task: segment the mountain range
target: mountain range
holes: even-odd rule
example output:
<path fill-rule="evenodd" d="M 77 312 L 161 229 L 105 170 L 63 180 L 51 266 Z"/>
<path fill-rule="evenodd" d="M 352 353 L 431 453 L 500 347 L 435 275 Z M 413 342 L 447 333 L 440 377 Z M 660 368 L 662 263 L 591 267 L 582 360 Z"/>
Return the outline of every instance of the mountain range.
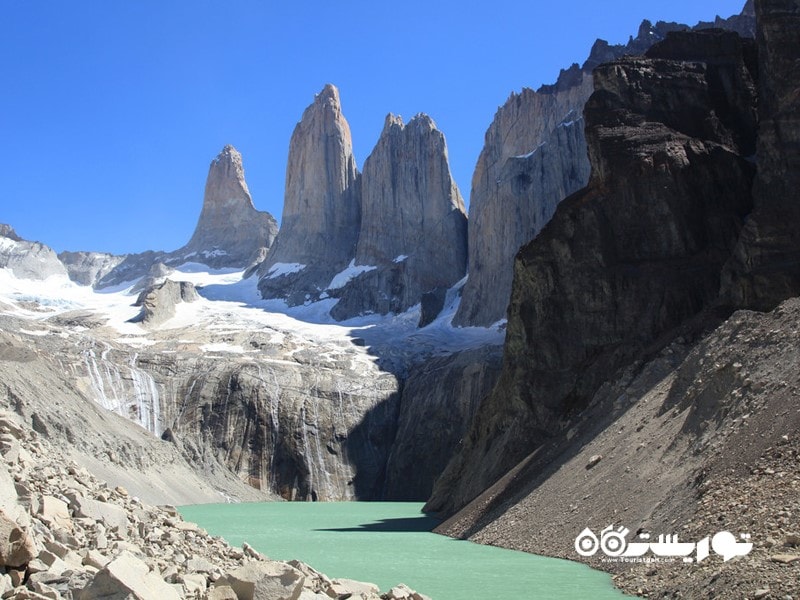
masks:
<path fill-rule="evenodd" d="M 328 83 L 305 110 L 290 140 L 282 224 L 253 206 L 239 152 L 227 145 L 210 165 L 201 214 L 191 240 L 179 250 L 123 256 L 51 250 L 0 225 L 0 379 L 7 406 L 81 465 L 155 503 L 234 499 L 338 500 L 427 500 L 426 508 L 445 518 L 440 533 L 577 560 L 573 542 L 580 530 L 615 523 L 640 531 L 703 530 L 700 514 L 717 508 L 720 527 L 760 527 L 772 536 L 748 556 L 688 575 L 673 566 L 651 574 L 649 566 L 580 559 L 619 574 L 618 584 L 633 593 L 694 596 L 707 587 L 723 595 L 740 586 L 769 585 L 772 594 L 796 593 L 796 577 L 772 567 L 780 543 L 792 557 L 791 527 L 755 506 L 727 506 L 734 475 L 750 490 L 767 489 L 793 510 L 797 471 L 764 480 L 792 448 L 798 428 L 795 323 L 800 285 L 797 227 L 799 3 L 795 0 L 748 1 L 740 15 L 694 26 L 646 21 L 624 47 L 597 40 L 585 62 L 563 70 L 555 84 L 512 94 L 494 116 L 473 176 L 468 212 L 449 171 L 445 138 L 428 115 L 388 116 L 375 147 L 358 172 L 339 91 Z M 203 482 L 194 494 L 169 485 L 170 479 Z"/>

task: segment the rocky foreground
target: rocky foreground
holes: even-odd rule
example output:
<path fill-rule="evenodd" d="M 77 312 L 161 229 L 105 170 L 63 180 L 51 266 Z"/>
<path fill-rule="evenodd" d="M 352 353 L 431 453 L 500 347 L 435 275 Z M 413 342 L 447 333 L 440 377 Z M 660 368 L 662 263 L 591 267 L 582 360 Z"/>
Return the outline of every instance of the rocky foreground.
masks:
<path fill-rule="evenodd" d="M 0 593 L 5 600 L 80 600 L 134 598 L 138 600 L 248 600 L 261 599 L 310 600 L 314 599 L 419 600 L 426 598 L 401 584 L 381 595 L 376 585 L 349 580 L 329 578 L 300 561 L 281 562 L 269 559 L 245 543 L 242 548 L 233 548 L 220 538 L 211 536 L 195 524 L 184 521 L 174 507 L 146 505 L 122 487 L 112 488 L 75 463 L 71 463 L 55 447 L 9 412 L 0 414 L 0 555 Z"/>

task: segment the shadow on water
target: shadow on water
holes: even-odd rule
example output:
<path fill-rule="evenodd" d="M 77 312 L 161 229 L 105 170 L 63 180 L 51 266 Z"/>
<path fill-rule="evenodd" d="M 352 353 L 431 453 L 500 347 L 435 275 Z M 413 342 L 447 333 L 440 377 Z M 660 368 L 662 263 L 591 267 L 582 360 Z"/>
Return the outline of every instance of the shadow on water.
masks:
<path fill-rule="evenodd" d="M 316 529 L 315 531 L 336 532 L 393 532 L 400 533 L 431 532 L 440 522 L 440 520 L 430 515 L 423 515 L 416 517 L 408 517 L 381 519 L 374 522 L 361 524 L 355 527 L 331 528 Z"/>

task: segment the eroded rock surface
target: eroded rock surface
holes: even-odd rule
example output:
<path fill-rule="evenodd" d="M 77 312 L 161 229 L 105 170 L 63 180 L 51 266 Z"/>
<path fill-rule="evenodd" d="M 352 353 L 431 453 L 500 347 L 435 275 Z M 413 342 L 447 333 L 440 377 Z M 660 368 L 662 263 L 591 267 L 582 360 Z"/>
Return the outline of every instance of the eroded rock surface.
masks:
<path fill-rule="evenodd" d="M 595 71 L 596 89 L 585 110 L 592 174 L 590 185 L 561 204 L 549 225 L 517 255 L 502 378 L 488 401 L 482 404 L 462 450 L 440 480 L 428 506 L 448 513 L 468 502 L 569 422 L 570 416 L 582 409 L 603 381 L 661 335 L 716 303 L 722 267 L 731 255 L 744 218 L 753 207 L 750 192 L 755 170 L 747 159 L 755 146 L 754 44 L 731 33 L 714 31 L 701 33 L 675 32 L 649 52 L 654 58 L 626 58 L 599 66 Z"/>
<path fill-rule="evenodd" d="M 361 216 L 360 196 L 357 186 L 357 173 L 349 126 L 343 114 L 338 89 L 328 83 L 304 112 L 292 135 L 290 143 L 281 227 L 274 244 L 260 270 L 263 276 L 258 286 L 265 298 L 286 298 L 293 304 L 299 304 L 323 291 L 334 275 L 346 267 L 354 256 Z M 302 265 L 297 271 L 285 274 L 279 265 Z"/>
<path fill-rule="evenodd" d="M 463 278 L 466 271 L 467 249 L 467 221 L 463 200 L 450 174 L 445 139 L 430 117 L 420 114 L 404 125 L 402 118 L 392 115 L 387 116 L 383 131 L 374 150 L 365 162 L 361 180 L 362 215 L 354 261 L 355 266 L 366 265 L 374 268 L 352 279 L 345 287 L 329 294 L 340 299 L 330 314 L 339 320 L 365 313 L 399 313 L 420 302 L 422 295 L 438 288 L 447 289 Z"/>

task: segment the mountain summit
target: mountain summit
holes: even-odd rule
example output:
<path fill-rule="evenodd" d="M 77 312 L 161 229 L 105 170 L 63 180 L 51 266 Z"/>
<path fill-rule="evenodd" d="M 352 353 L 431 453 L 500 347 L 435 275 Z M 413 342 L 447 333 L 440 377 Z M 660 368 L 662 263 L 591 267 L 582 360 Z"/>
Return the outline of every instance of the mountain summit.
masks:
<path fill-rule="evenodd" d="M 439 297 L 438 314 L 446 290 L 465 276 L 467 256 L 467 219 L 462 197 L 450 173 L 445 138 L 429 115 L 419 114 L 405 124 L 399 116 L 389 114 L 378 142 L 365 163 L 360 179 L 362 210 L 360 230 L 353 265 L 363 270 L 340 290 L 332 290 L 330 294 L 341 299 L 330 313 L 336 318 L 343 319 L 369 312 L 379 313 L 402 312 L 420 301 L 424 293 L 436 293 Z"/>
<path fill-rule="evenodd" d="M 328 83 L 304 112 L 291 137 L 287 168 L 281 229 L 262 269 L 266 276 L 259 285 L 264 297 L 287 297 L 292 304 L 304 301 L 307 293 L 323 289 L 332 276 L 344 268 L 353 255 L 360 219 L 360 203 L 356 187 L 357 173 L 349 126 L 342 112 L 338 89 Z M 275 273 L 284 273 L 281 265 L 294 265 L 294 272 L 277 278 Z"/>
<path fill-rule="evenodd" d="M 276 221 L 269 213 L 256 210 L 245 180 L 241 154 L 232 145 L 226 145 L 210 165 L 206 183 L 202 210 L 195 231 L 186 246 L 174 253 L 189 258 L 197 255 L 201 262 L 213 267 L 250 264 L 260 250 L 269 248 L 277 235 L 278 226 Z"/>

